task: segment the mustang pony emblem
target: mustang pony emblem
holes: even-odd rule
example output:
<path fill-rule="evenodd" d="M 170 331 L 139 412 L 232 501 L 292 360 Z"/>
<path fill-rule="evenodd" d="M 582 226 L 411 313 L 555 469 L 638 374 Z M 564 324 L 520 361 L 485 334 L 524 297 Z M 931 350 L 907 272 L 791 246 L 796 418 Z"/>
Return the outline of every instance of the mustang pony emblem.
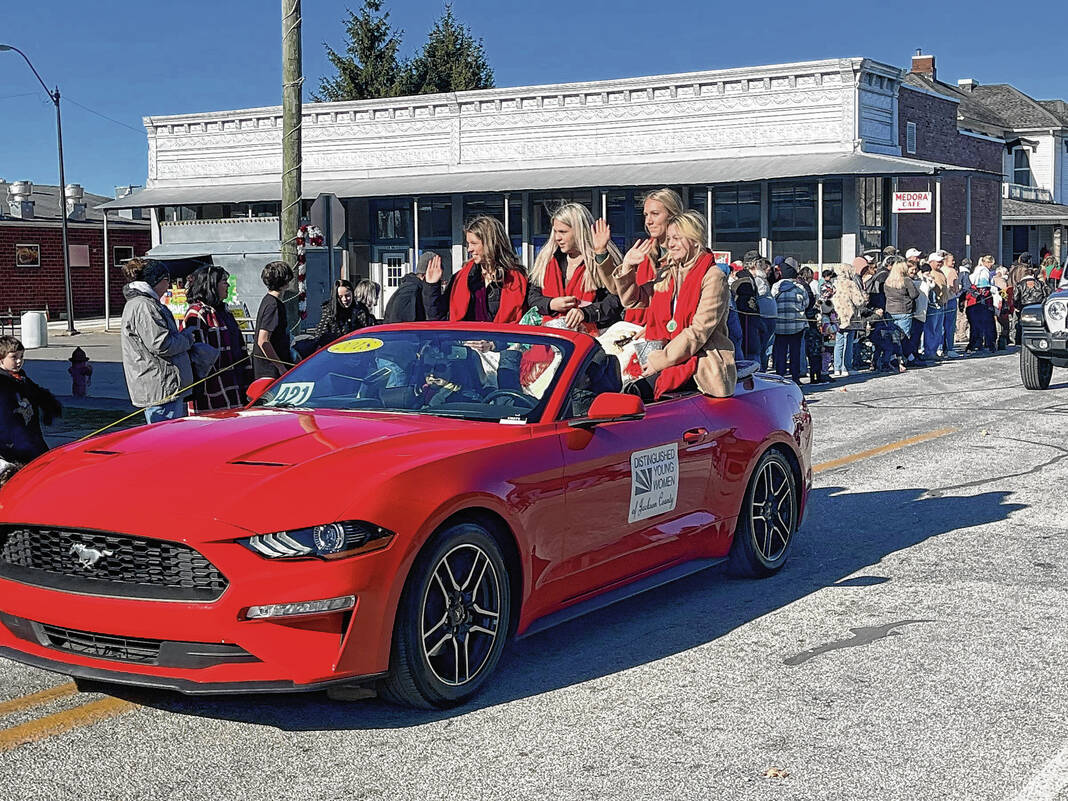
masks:
<path fill-rule="evenodd" d="M 113 551 L 107 550 L 99 550 L 76 543 L 72 545 L 69 553 L 77 557 L 79 567 L 86 570 L 94 569 L 98 562 L 102 559 L 113 555 Z"/>

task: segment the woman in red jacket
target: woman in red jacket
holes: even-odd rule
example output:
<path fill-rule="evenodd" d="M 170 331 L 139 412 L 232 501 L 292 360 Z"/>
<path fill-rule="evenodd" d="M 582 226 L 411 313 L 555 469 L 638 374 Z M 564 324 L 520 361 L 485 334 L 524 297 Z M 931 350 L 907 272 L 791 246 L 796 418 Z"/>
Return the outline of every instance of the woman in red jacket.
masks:
<path fill-rule="evenodd" d="M 604 288 L 595 265 L 608 262 L 604 268 L 611 272 L 623 259 L 612 240 L 609 227 L 604 220 L 594 221 L 588 209 L 579 203 L 568 203 L 559 207 L 552 216 L 551 238 L 539 251 L 529 277 L 528 304 L 542 315 L 543 320 L 562 319 L 568 328 L 593 332 L 607 327 L 621 318 L 622 308 L 619 298 Z"/>
<path fill-rule="evenodd" d="M 525 272 L 512 248 L 501 222 L 494 217 L 480 216 L 469 221 L 464 230 L 470 259 L 452 279 L 447 290 L 447 305 L 437 302 L 433 303 L 434 319 L 447 319 L 451 321 L 518 323 L 527 309 L 528 280 Z M 442 274 L 440 260 L 432 260 L 426 272 L 426 284 L 439 287 Z M 428 308 L 428 318 L 432 311 Z"/>
<path fill-rule="evenodd" d="M 683 214 L 684 208 L 681 196 L 676 192 L 668 188 L 662 188 L 648 193 L 643 199 L 644 226 L 651 244 L 645 257 L 637 268 L 636 284 L 641 285 L 654 280 L 660 264 L 665 261 L 667 254 L 666 242 L 668 225 L 671 220 Z M 624 313 L 624 320 L 644 326 L 646 319 L 646 310 L 642 308 L 628 308 Z"/>

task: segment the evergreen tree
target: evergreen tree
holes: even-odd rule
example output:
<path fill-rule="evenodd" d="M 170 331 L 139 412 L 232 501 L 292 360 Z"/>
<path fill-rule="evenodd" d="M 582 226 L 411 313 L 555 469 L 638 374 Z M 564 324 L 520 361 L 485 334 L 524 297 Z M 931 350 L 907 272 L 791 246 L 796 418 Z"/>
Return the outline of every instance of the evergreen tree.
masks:
<path fill-rule="evenodd" d="M 494 84 L 493 70 L 488 65 L 482 40 L 474 38 L 469 27 L 460 23 L 454 15 L 451 2 L 446 2 L 444 12 L 430 33 L 421 53 L 409 61 L 403 68 L 400 86 L 404 94 L 424 94 L 492 88 Z"/>
<path fill-rule="evenodd" d="M 349 18 L 345 28 L 348 40 L 344 55 L 337 52 L 324 42 L 327 55 L 337 72 L 334 78 L 320 78 L 319 94 L 311 96 L 314 101 L 338 101 L 388 97 L 402 93 L 398 82 L 406 71 L 399 61 L 397 55 L 403 32 L 395 29 L 389 23 L 389 12 L 382 12 L 383 0 L 364 0 L 358 16 L 348 9 Z"/>

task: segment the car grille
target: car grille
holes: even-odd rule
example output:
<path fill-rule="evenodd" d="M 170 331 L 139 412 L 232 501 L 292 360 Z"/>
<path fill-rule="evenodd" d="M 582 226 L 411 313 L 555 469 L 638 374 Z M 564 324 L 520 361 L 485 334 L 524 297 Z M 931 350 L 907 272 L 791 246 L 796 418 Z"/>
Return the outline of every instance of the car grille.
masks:
<path fill-rule="evenodd" d="M 81 593 L 160 600 L 210 601 L 219 598 L 229 582 L 202 554 L 183 544 L 116 534 L 41 527 L 10 526 L 0 528 L 0 576 L 33 585 Z M 87 548 L 102 554 L 92 566 L 84 567 L 79 562 L 78 552 L 85 553 Z"/>
<path fill-rule="evenodd" d="M 96 658 L 153 664 L 157 662 L 162 641 L 157 640 L 141 639 L 93 633 L 47 625 L 40 626 L 50 647 Z"/>

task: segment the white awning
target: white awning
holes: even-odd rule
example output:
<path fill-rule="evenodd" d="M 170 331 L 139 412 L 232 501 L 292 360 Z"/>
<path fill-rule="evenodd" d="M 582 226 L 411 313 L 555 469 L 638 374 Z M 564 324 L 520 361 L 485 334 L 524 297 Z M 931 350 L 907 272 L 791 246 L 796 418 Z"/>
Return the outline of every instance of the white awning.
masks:
<path fill-rule="evenodd" d="M 235 255 L 278 255 L 282 247 L 279 240 L 263 240 L 261 241 L 230 241 L 178 243 L 166 243 L 158 245 L 147 252 L 146 256 L 162 260 L 202 258 L 210 256 Z"/>
<path fill-rule="evenodd" d="M 787 178 L 869 175 L 928 175 L 950 171 L 975 171 L 953 165 L 908 158 L 860 152 L 740 157 L 615 165 L 583 165 L 530 170 L 443 171 L 405 176 L 380 176 L 369 171 L 362 176 L 339 179 L 306 178 L 303 183 L 303 197 L 312 198 L 325 191 L 343 198 L 366 197 L 420 196 L 458 193 L 569 189 L 591 187 L 624 187 L 732 183 Z M 280 181 L 256 184 L 213 185 L 201 187 L 152 188 L 98 207 L 108 209 L 169 205 L 270 201 L 280 200 Z"/>

